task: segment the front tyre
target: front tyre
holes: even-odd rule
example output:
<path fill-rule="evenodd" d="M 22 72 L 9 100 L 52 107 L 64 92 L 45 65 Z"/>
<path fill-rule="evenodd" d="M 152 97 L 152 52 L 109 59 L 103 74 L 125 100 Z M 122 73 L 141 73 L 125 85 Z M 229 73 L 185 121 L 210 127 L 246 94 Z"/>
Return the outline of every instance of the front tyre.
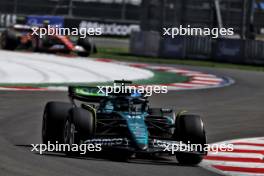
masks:
<path fill-rule="evenodd" d="M 64 138 L 64 142 L 65 144 L 69 144 L 69 146 L 78 145 L 79 145 L 84 141 L 90 138 L 94 135 L 95 127 L 95 118 L 91 112 L 87 110 L 80 108 L 72 108 L 69 113 L 69 115 L 65 121 L 64 126 L 64 134 L 63 132 Z M 76 151 L 66 151 L 67 156 L 68 155 L 76 155 L 80 153 Z"/>
<path fill-rule="evenodd" d="M 201 148 L 197 152 L 204 152 L 204 148 L 206 143 L 206 136 L 204 127 L 202 119 L 197 115 L 189 115 L 185 114 L 187 115 L 181 115 L 176 118 L 176 127 L 174 136 L 175 140 L 188 144 L 188 142 L 191 144 L 197 144 L 201 146 Z M 179 152 L 175 154 L 177 159 L 180 164 L 189 165 L 195 165 L 199 164 L 202 160 L 203 159 L 203 155 L 198 154 L 188 153 Z"/>
<path fill-rule="evenodd" d="M 71 146 L 76 143 L 77 143 L 78 140 L 77 139 L 75 135 L 76 131 L 76 128 L 74 123 L 72 123 L 68 118 L 65 123 L 64 130 L 64 142 L 65 144 L 69 144 Z"/>
<path fill-rule="evenodd" d="M 63 143 L 64 141 L 63 133 L 64 129 L 64 122 L 68 115 L 69 109 L 73 106 L 69 103 L 59 102 L 48 102 L 45 107 L 44 114 L 43 113 L 42 132 L 42 141 L 44 144 L 48 144 L 48 141 L 50 141 L 50 143 L 56 143 L 57 140 L 59 143 Z"/>

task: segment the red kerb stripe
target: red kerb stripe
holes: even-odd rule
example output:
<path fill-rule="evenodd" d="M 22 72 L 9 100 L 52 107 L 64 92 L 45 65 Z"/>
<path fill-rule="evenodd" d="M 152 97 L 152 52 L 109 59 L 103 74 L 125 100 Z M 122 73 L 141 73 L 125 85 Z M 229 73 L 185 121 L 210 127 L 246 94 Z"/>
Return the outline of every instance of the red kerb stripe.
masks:
<path fill-rule="evenodd" d="M 264 163 L 264 161 L 262 159 L 258 158 L 245 158 L 233 157 L 217 156 L 207 156 L 203 158 L 206 160 L 211 160 L 224 161 L 239 162 L 249 162 L 260 163 Z"/>
<path fill-rule="evenodd" d="M 233 142 L 235 143 L 231 143 L 235 145 L 240 145 L 253 146 L 264 147 L 264 143 L 262 144 L 257 143 L 245 142 Z"/>
<path fill-rule="evenodd" d="M 264 173 L 264 168 L 253 168 L 241 167 L 227 166 L 215 165 L 211 165 L 215 168 L 223 171 L 227 171 L 240 172 L 255 173 Z"/>

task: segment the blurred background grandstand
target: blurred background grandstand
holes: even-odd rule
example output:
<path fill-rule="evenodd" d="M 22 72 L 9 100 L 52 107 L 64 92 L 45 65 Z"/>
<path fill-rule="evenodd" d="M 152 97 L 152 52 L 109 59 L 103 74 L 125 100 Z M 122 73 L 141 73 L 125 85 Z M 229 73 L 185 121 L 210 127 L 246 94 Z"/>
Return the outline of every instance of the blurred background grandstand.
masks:
<path fill-rule="evenodd" d="M 140 16 L 140 8 L 141 0 L 0 0 L 0 13 L 8 13 L 28 15 L 33 15 L 31 14 L 40 15 L 61 15 L 71 17 L 77 17 L 93 19 L 100 19 L 123 20 L 127 20 L 138 21 Z"/>
<path fill-rule="evenodd" d="M 259 40 L 263 40 L 264 28 L 264 0 L 0 0 L 0 27 L 4 28 L 24 19 L 26 24 L 33 21 L 27 20 L 41 16 L 58 16 L 63 18 L 63 25 L 66 27 L 104 27 L 104 37 L 111 37 L 110 41 L 105 38 L 99 41 L 102 45 L 106 44 L 109 45 L 128 48 L 130 40 L 130 52 L 135 55 L 176 58 L 209 59 L 228 61 L 240 62 L 236 58 L 244 58 L 243 62 L 253 57 L 259 60 L 254 63 L 264 63 L 264 44 Z M 236 40 L 227 39 L 221 38 L 213 41 L 210 37 L 201 37 L 197 36 L 191 37 L 177 38 L 172 41 L 169 39 L 164 39 L 161 34 L 163 27 L 176 27 L 180 25 L 191 25 L 191 27 L 207 27 L 212 28 L 217 27 L 234 28 Z M 113 38 L 118 38 L 120 43 L 116 45 Z M 245 54 L 244 50 L 251 50 Z M 121 41 L 120 37 L 124 38 Z"/>
<path fill-rule="evenodd" d="M 252 26 L 248 30 L 257 34 L 264 32 L 262 28 L 264 25 L 264 1 L 258 0 L 0 0 L 0 13 L 3 14 L 36 15 L 53 15 L 66 16 L 70 18 L 85 18 L 91 20 L 101 20 L 121 22 L 128 22 L 139 23 L 141 20 L 142 30 L 159 30 L 163 26 L 175 26 L 181 24 L 189 24 L 194 27 L 213 27 L 221 25 L 223 26 L 234 27 L 237 32 L 245 36 L 248 24 Z M 221 21 L 219 21 L 217 14 L 221 16 Z"/>

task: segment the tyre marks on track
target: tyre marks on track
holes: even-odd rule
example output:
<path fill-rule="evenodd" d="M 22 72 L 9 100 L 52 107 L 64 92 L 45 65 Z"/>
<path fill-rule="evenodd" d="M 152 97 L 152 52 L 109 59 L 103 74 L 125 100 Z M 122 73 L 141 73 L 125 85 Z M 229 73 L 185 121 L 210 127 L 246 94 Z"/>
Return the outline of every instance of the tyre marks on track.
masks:
<path fill-rule="evenodd" d="M 168 86 L 169 91 L 170 90 L 185 90 L 202 89 L 215 88 L 227 86 L 232 84 L 235 82 L 230 78 L 225 77 L 221 77 L 211 74 L 205 73 L 203 72 L 190 70 L 167 66 L 157 66 L 149 64 L 135 63 L 122 62 L 116 61 L 109 59 L 97 59 L 94 61 L 102 62 L 106 62 L 133 67 L 138 68 L 156 71 L 166 72 L 173 73 L 180 75 L 185 76 L 189 78 L 187 82 L 176 83 L 162 84 L 159 85 Z M 67 88 L 62 86 L 63 87 L 35 87 L 15 86 L 9 87 L 11 86 L 5 87 L 7 86 L 3 87 L 0 87 L 0 90 L 15 90 L 13 91 L 21 90 L 38 91 L 59 90 L 63 90 L 63 91 L 67 90 Z M 56 61 L 51 61 L 54 62 Z"/>

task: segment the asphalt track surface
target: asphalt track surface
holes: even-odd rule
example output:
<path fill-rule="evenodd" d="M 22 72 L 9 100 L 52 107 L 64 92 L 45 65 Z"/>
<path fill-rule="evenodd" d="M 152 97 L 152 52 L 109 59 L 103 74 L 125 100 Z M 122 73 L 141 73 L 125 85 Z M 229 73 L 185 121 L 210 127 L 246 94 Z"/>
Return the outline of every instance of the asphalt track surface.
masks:
<path fill-rule="evenodd" d="M 122 162 L 112 161 L 106 158 L 68 158 L 62 155 L 55 154 L 41 155 L 31 152 L 29 145 L 33 143 L 41 143 L 41 132 L 42 114 L 45 103 L 52 100 L 61 101 L 67 101 L 67 94 L 64 92 L 10 92 L 4 91 L 0 93 L 0 176 L 45 176 L 49 175 L 56 176 L 118 176 L 132 176 L 136 175 L 145 176 L 175 175 L 179 176 L 194 175 L 196 176 L 217 175 L 208 171 L 198 167 L 186 166 L 181 166 L 171 158 L 139 159 L 133 159 L 128 162 Z M 209 142 L 214 142 L 238 138 L 264 136 L 264 80 L 264 72 L 259 72 L 243 71 L 224 69 L 200 68 L 187 67 L 196 70 L 206 71 L 222 76 L 231 76 L 237 83 L 228 87 L 213 89 L 172 92 L 153 96 L 151 100 L 153 106 L 173 107 L 179 110 L 186 109 L 191 112 L 201 114 L 205 123 Z"/>

